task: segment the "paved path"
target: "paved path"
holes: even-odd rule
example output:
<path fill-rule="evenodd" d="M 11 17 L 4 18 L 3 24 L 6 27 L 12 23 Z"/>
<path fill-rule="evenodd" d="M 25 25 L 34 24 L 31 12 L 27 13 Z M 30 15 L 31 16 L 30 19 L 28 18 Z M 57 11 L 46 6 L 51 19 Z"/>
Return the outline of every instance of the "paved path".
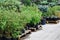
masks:
<path fill-rule="evenodd" d="M 56 24 L 49 24 L 43 25 L 43 30 L 40 30 L 36 32 L 34 32 L 27 38 L 24 40 L 60 40 L 60 23 Z"/>

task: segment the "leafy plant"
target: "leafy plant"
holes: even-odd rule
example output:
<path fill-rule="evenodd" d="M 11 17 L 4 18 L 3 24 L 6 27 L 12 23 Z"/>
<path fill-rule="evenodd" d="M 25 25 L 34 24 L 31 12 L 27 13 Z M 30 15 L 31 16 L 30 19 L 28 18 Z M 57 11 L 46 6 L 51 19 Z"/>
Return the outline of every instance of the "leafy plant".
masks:
<path fill-rule="evenodd" d="M 21 9 L 22 11 L 21 13 L 24 13 L 24 15 L 23 16 L 25 16 L 25 18 L 28 18 L 26 20 L 28 24 L 29 22 L 33 22 L 35 24 L 39 22 L 42 14 L 43 14 L 39 11 L 37 6 L 26 6 L 26 7 L 24 7 L 23 9 Z M 26 15 L 26 16 L 25 15 Z"/>
<path fill-rule="evenodd" d="M 54 14 L 51 7 L 47 7 L 47 8 L 46 12 L 44 12 L 42 13 L 42 17 L 51 17 L 53 14 L 54 16 Z"/>
<path fill-rule="evenodd" d="M 38 10 L 38 7 L 34 5 L 32 6 L 30 6 L 20 5 L 20 2 L 17 0 L 4 0 L 0 1 L 1 6 L 0 4 L 0 31 L 5 32 L 3 33 L 4 35 L 3 36 L 7 37 L 11 37 L 16 38 L 22 33 L 21 30 L 21 29 L 25 29 L 24 28 L 26 24 L 26 23 L 30 23 L 31 22 L 35 24 L 39 22 L 41 18 L 42 13 Z M 1 33 L 1 35 L 2 35 L 2 34 Z"/>
<path fill-rule="evenodd" d="M 52 9 L 53 14 L 56 16 L 56 14 L 60 15 L 56 12 L 60 11 L 60 6 L 54 6 Z"/>
<path fill-rule="evenodd" d="M 5 33 L 1 33 L 4 34 L 6 37 L 10 37 L 11 36 L 12 37 L 16 38 L 19 34 L 21 34 L 20 29 L 23 29 L 24 27 L 23 25 L 25 25 L 23 24 L 24 23 L 24 21 L 21 21 L 20 17 L 21 19 L 20 12 L 17 11 L 21 11 L 17 9 L 20 9 L 20 6 L 19 5 L 20 5 L 20 2 L 18 1 L 17 0 L 15 1 L 15 0 L 2 0 L 2 1 L 0 1 L 0 3 L 1 5 L 0 5 L 0 28 L 2 30 L 2 32 L 5 32 Z M 7 34 L 7 33 L 9 33 Z M 22 18 L 23 18 L 23 17 Z M 21 22 L 22 22 L 22 23 Z M 9 35 L 8 34 L 9 34 Z M 10 34 L 11 34 L 11 35 Z M 10 36 L 9 35 L 10 35 Z"/>

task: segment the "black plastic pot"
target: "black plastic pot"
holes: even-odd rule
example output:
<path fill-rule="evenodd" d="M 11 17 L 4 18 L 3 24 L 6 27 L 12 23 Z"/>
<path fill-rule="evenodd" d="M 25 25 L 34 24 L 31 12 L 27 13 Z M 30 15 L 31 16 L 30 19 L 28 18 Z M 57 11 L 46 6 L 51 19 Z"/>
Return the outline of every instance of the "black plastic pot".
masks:
<path fill-rule="evenodd" d="M 28 29 L 27 25 L 25 28 L 24 26 L 25 30 L 29 30 Z"/>
<path fill-rule="evenodd" d="M 25 30 L 23 29 L 20 30 L 22 31 L 20 32 L 25 33 Z"/>
<path fill-rule="evenodd" d="M 52 21 L 54 19 L 50 17 L 49 16 L 48 21 Z"/>
<path fill-rule="evenodd" d="M 12 38 L 0 37 L 0 40 L 18 40 L 18 38 Z"/>
<path fill-rule="evenodd" d="M 49 21 L 55 21 L 60 19 L 56 17 L 54 17 L 50 18 L 52 17 L 47 17 L 46 20 Z"/>
<path fill-rule="evenodd" d="M 60 18 L 59 17 L 55 17 L 56 20 L 60 20 Z"/>
<path fill-rule="evenodd" d="M 60 18 L 57 19 L 60 20 Z"/>
<path fill-rule="evenodd" d="M 26 25 L 29 30 L 30 28 L 36 26 L 32 23 L 27 23 L 27 25 Z"/>
<path fill-rule="evenodd" d="M 31 27 L 30 23 L 27 23 L 26 25 L 26 29 L 29 29 Z"/>
<path fill-rule="evenodd" d="M 46 20 L 50 20 L 49 17 L 46 17 Z"/>
<path fill-rule="evenodd" d="M 18 40 L 18 38 L 11 38 L 11 40 Z"/>
<path fill-rule="evenodd" d="M 2 40 L 2 37 L 0 37 L 0 40 Z"/>
<path fill-rule="evenodd" d="M 54 17 L 53 20 L 54 21 L 58 20 L 58 19 Z"/>
<path fill-rule="evenodd" d="M 2 37 L 2 40 L 7 40 L 7 38 L 6 37 Z"/>
<path fill-rule="evenodd" d="M 45 25 L 46 23 L 46 19 L 42 19 L 41 22 L 42 25 Z"/>
<path fill-rule="evenodd" d="M 38 26 L 39 25 L 38 22 L 35 26 L 36 30 L 39 29 Z"/>
<path fill-rule="evenodd" d="M 11 40 L 11 38 L 2 37 L 2 39 L 0 40 Z"/>
<path fill-rule="evenodd" d="M 6 40 L 11 40 L 11 38 L 6 38 Z"/>
<path fill-rule="evenodd" d="M 28 23 L 27 22 L 25 29 L 26 30 L 28 30 L 30 28 L 30 24 Z"/>

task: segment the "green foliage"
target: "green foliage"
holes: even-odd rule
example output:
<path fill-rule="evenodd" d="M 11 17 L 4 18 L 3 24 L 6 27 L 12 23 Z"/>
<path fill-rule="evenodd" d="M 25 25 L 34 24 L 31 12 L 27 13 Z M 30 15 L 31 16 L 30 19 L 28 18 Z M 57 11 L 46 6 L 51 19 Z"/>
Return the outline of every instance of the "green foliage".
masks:
<path fill-rule="evenodd" d="M 21 35 L 20 29 L 23 29 L 24 27 L 24 23 L 23 25 L 24 21 L 22 19 L 21 21 L 21 16 L 23 19 L 22 14 L 20 17 L 20 11 L 19 13 L 20 9 L 20 2 L 16 0 L 0 0 L 0 32 L 2 30 L 3 33 L 5 30 L 5 33 L 8 32 L 6 33 L 11 33 L 11 35 L 9 34 L 11 37 L 17 37 L 20 33 Z M 17 32 L 17 30 L 18 30 L 18 31 Z M 5 35 L 5 34 L 4 34 L 4 35 Z"/>
<path fill-rule="evenodd" d="M 31 5 L 31 0 L 20 0 L 24 3 L 23 4 L 27 5 Z"/>
<path fill-rule="evenodd" d="M 49 7 L 46 13 L 45 11 L 45 14 L 42 14 L 47 17 L 50 16 L 50 18 L 53 14 L 54 16 L 57 11 L 60 11 L 60 6 L 56 6 L 52 7 Z"/>
<path fill-rule="evenodd" d="M 60 6 L 54 6 L 52 9 L 53 12 L 60 11 Z"/>
<path fill-rule="evenodd" d="M 42 13 L 39 11 L 37 6 L 27 6 L 23 9 L 21 9 L 22 11 L 22 13 L 24 13 L 28 19 L 27 20 L 26 19 L 27 23 L 31 22 L 35 24 L 39 22 L 41 17 Z"/>
<path fill-rule="evenodd" d="M 36 6 L 29 8 L 33 10 L 31 10 L 32 20 L 31 19 L 32 23 L 36 24 L 36 23 L 40 22 L 41 17 L 42 13 L 39 11 L 37 6 Z"/>
<path fill-rule="evenodd" d="M 38 23 L 40 21 L 41 14 L 43 13 L 39 12 L 38 7 L 37 6 L 24 6 L 24 5 L 20 5 L 21 2 L 18 1 L 18 0 L 3 0 L 2 1 L 0 0 L 0 32 L 2 30 L 2 32 L 5 32 L 5 33 L 11 33 L 9 35 L 14 38 L 18 37 L 19 34 L 21 34 L 21 29 L 24 29 L 25 25 L 26 25 L 26 23 L 30 23 L 32 21 L 35 24 Z M 4 34 L 5 35 L 5 34 Z M 10 35 L 11 34 L 11 35 Z"/>
<path fill-rule="evenodd" d="M 49 7 L 48 8 L 48 9 L 46 13 L 46 17 L 52 16 L 53 14 L 51 9 L 53 8 Z"/>
<path fill-rule="evenodd" d="M 60 6 L 55 6 L 51 9 L 54 15 L 56 15 L 54 14 L 58 11 L 60 11 Z"/>
<path fill-rule="evenodd" d="M 36 4 L 40 4 L 41 2 L 41 0 L 32 1 Z"/>
<path fill-rule="evenodd" d="M 41 15 L 44 17 L 48 17 L 53 15 L 52 8 L 50 7 L 48 7 L 46 12 L 45 12 Z"/>
<path fill-rule="evenodd" d="M 57 2 L 59 0 L 46 0 L 49 2 Z"/>
<path fill-rule="evenodd" d="M 48 2 L 46 1 L 42 1 L 41 4 L 44 5 L 48 4 Z"/>

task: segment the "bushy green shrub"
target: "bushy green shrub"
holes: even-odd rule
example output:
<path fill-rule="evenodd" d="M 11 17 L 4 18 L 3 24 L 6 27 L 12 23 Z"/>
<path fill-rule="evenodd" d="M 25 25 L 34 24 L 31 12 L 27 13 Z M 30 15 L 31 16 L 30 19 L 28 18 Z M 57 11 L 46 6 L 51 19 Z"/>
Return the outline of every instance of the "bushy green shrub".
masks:
<path fill-rule="evenodd" d="M 58 13 L 60 10 L 60 6 L 54 6 L 52 9 L 53 14 L 58 17 L 60 17 L 60 14 Z"/>
<path fill-rule="evenodd" d="M 43 12 L 42 15 L 44 17 L 52 17 L 50 16 L 54 15 L 51 7 L 48 7 L 46 12 Z"/>
<path fill-rule="evenodd" d="M 21 31 L 19 30 L 24 29 L 24 23 L 23 25 L 24 21 L 22 19 L 21 21 L 21 16 L 23 19 L 22 14 L 20 17 L 20 12 L 17 11 L 20 11 L 20 2 L 16 0 L 0 0 L 0 31 L 5 32 L 0 35 L 4 34 L 3 37 L 5 35 L 7 37 L 9 36 L 5 34 L 8 33 L 9 33 L 10 36 L 16 38 L 14 37 L 17 37 L 20 33 L 21 35 Z M 10 34 L 11 34 L 12 35 L 10 35 Z"/>
<path fill-rule="evenodd" d="M 46 13 L 45 11 L 45 15 L 46 17 L 50 16 L 50 18 L 53 14 L 54 16 L 56 12 L 59 11 L 60 11 L 60 6 L 55 6 L 53 7 L 49 7 L 47 11 Z"/>
<path fill-rule="evenodd" d="M 60 11 L 60 6 L 54 6 L 52 9 L 53 13 L 57 12 L 55 11 Z"/>
<path fill-rule="evenodd" d="M 31 22 L 35 24 L 39 22 L 41 18 L 42 13 L 39 11 L 37 6 L 28 6 L 20 5 L 20 2 L 16 0 L 17 1 L 13 0 L 9 0 L 5 1 L 7 0 L 4 0 L 0 1 L 1 6 L 0 4 L 0 31 L 5 32 L 3 34 L 7 37 L 9 37 L 10 34 L 10 36 L 14 38 L 19 37 L 17 36 L 21 34 L 21 29 L 25 29 L 24 28 L 26 24 L 26 23 L 30 23 Z M 9 35 L 8 34 L 5 33 L 9 33 Z M 1 35 L 2 35 L 2 34 L 1 33 Z"/>
<path fill-rule="evenodd" d="M 50 7 L 48 7 L 48 9 L 45 15 L 47 16 L 45 17 L 49 17 L 53 15 L 52 8 Z"/>
<path fill-rule="evenodd" d="M 30 8 L 31 10 L 30 9 L 32 17 L 32 18 L 31 22 L 35 24 L 39 22 L 40 22 L 41 18 L 42 12 L 39 11 L 37 6 L 34 6 Z"/>
<path fill-rule="evenodd" d="M 13 10 L 13 12 L 9 10 L 8 11 L 6 10 L 5 9 L 4 13 L 2 9 L 0 12 L 0 18 L 1 16 L 0 21 L 0 27 L 2 31 L 6 33 L 7 31 L 7 33 L 11 33 L 11 34 L 15 32 L 18 28 L 20 28 L 19 24 L 20 25 L 18 22 L 19 22 L 18 14 L 16 14 Z M 17 32 L 18 32 L 18 31 L 17 30 Z M 13 36 L 13 35 L 12 34 L 12 36 Z"/>
<path fill-rule="evenodd" d="M 42 12 L 39 11 L 37 6 L 26 6 L 24 10 L 23 8 L 24 11 L 21 12 L 23 13 L 24 12 L 25 13 L 26 17 L 30 17 L 28 19 L 30 19 L 29 22 L 26 23 L 32 22 L 31 21 L 35 24 L 39 22 L 41 18 Z M 28 21 L 29 20 L 27 20 L 27 21 Z"/>

